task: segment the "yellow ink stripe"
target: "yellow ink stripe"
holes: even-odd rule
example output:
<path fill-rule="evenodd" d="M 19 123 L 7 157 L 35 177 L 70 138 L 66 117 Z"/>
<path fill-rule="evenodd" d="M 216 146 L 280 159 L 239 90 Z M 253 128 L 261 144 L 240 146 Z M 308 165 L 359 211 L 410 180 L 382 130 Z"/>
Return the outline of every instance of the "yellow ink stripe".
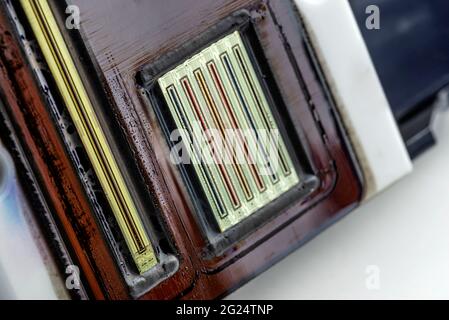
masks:
<path fill-rule="evenodd" d="M 86 90 L 58 26 L 55 18 L 47 0 L 21 0 L 22 6 L 27 16 L 48 65 L 77 130 L 109 203 L 138 269 L 140 273 L 144 273 L 157 264 L 155 253 L 137 210 L 134 202 L 113 154 Z"/>

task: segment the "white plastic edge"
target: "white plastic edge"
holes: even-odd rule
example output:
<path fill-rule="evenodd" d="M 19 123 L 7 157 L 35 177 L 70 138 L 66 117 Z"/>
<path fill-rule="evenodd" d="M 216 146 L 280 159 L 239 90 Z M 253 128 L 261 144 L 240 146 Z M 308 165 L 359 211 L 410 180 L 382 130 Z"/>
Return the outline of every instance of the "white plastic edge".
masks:
<path fill-rule="evenodd" d="M 318 58 L 343 122 L 355 151 L 364 176 L 365 182 L 364 200 L 368 199 L 386 188 L 412 170 L 412 164 L 374 67 L 349 3 L 347 0 L 295 0 L 305 27 Z"/>

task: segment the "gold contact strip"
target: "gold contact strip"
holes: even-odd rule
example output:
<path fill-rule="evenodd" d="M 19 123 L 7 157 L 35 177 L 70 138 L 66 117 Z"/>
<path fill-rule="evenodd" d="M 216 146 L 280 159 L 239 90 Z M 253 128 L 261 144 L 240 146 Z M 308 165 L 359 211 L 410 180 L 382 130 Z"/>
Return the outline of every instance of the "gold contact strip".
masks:
<path fill-rule="evenodd" d="M 249 187 L 248 183 L 244 174 L 243 175 L 241 164 L 237 163 L 236 152 L 234 149 L 234 151 L 230 151 L 234 165 L 233 166 L 235 171 L 236 171 L 239 182 L 245 194 L 246 199 L 249 200 L 253 197 Z M 214 66 L 213 63 L 209 63 L 208 66 L 210 74 L 223 104 L 225 107 L 227 115 L 231 119 L 232 115 L 232 111 L 229 105 L 225 100 L 224 93 L 219 79 Z M 228 141 L 225 136 L 223 131 L 221 130 L 223 140 L 226 144 L 226 148 L 229 150 L 232 150 L 228 143 Z M 232 129 L 238 129 L 238 127 L 231 121 L 231 125 Z M 223 129 L 223 124 L 222 122 L 220 128 Z"/>
<path fill-rule="evenodd" d="M 213 121 L 219 130 L 224 141 L 226 141 L 224 131 L 223 123 L 221 122 L 221 118 L 210 92 L 209 91 L 209 86 L 207 85 L 201 70 L 195 71 L 195 76 L 208 109 L 213 117 Z M 235 190 L 232 184 L 228 179 L 228 183 L 230 183 L 230 188 L 232 191 L 232 196 L 237 198 L 237 205 L 235 205 L 236 208 L 240 206 L 240 201 L 239 201 Z M 229 151 L 226 145 L 223 150 L 228 154 Z M 226 170 L 226 177 L 230 178 Z M 219 162 L 218 167 L 223 167 Z M 234 163 L 231 167 L 235 167 Z"/>
<path fill-rule="evenodd" d="M 214 174 L 210 170 L 209 166 L 203 166 L 199 164 L 199 160 L 196 154 L 200 154 L 196 146 L 189 137 L 184 136 L 185 132 L 183 130 L 182 135 L 183 141 L 189 141 L 188 147 L 190 148 L 192 157 L 194 158 L 194 165 L 198 170 L 202 174 L 200 178 L 206 186 L 205 190 L 207 198 L 211 201 L 213 205 L 218 211 L 220 216 L 223 217 L 227 214 L 226 213 L 224 206 L 223 200 L 217 192 L 212 186 L 212 182 L 217 180 L 213 178 Z M 194 134 L 194 131 L 191 127 L 185 117 L 187 117 L 180 106 L 179 98 L 178 94 L 176 90 L 173 86 L 167 87 L 167 93 L 169 97 L 169 108 L 174 111 L 175 115 L 176 115 L 175 120 L 180 128 Z"/>
<path fill-rule="evenodd" d="M 242 54 L 239 46 L 235 46 L 233 49 L 246 80 L 258 109 L 261 116 L 264 122 L 265 127 L 271 131 L 272 127 L 269 120 L 267 118 L 267 113 L 264 107 L 265 105 L 261 100 L 259 93 L 259 90 L 254 83 L 252 76 L 250 75 L 251 71 L 248 68 L 247 63 L 245 58 Z M 280 142 L 280 148 L 276 148 L 278 149 L 279 156 L 284 174 L 286 175 L 290 174 L 290 170 L 286 162 L 285 155 L 283 148 Z"/>
<path fill-rule="evenodd" d="M 211 128 L 212 120 L 207 107 L 203 107 L 208 103 L 204 99 L 201 89 L 198 82 L 194 73 L 196 70 L 190 75 L 186 75 L 186 80 L 187 78 L 191 89 L 193 90 L 195 101 L 200 107 L 200 111 L 202 115 L 207 128 Z M 218 175 L 221 179 L 216 181 L 219 181 L 223 183 L 220 185 L 216 185 L 215 187 L 218 193 L 224 198 L 230 199 L 230 194 L 228 190 L 224 184 L 222 179 L 220 174 Z M 240 203 L 237 207 L 231 202 L 226 202 L 226 211 L 224 215 L 220 215 L 222 218 L 227 216 L 227 212 L 241 208 Z M 218 170 L 216 164 L 212 164 L 208 163 L 203 165 L 210 169 Z M 192 112 L 191 119 L 197 119 L 190 104 L 191 108 L 187 108 Z M 210 139 L 215 137 L 209 137 L 209 145 L 215 141 L 210 141 Z M 212 148 L 216 147 L 213 143 Z M 222 150 L 224 155 L 225 150 Z M 208 135 L 207 131 L 205 134 Z M 187 101 L 190 103 L 190 100 Z"/>
<path fill-rule="evenodd" d="M 222 163 L 216 157 L 216 153 L 212 153 L 213 156 L 222 178 L 225 186 L 231 199 L 233 206 L 236 208 L 240 206 L 240 202 L 238 199 L 238 197 L 228 172 Z M 203 131 L 207 132 L 207 126 L 204 117 L 201 116 L 201 112 L 196 99 L 192 91 L 191 92 L 190 84 L 185 79 L 181 80 L 181 81 L 186 92 L 186 96 L 187 96 L 192 108 L 194 114 L 196 119 L 200 120 L 203 126 Z M 214 147 L 217 148 L 217 146 L 214 140 L 213 143 Z"/>
<path fill-rule="evenodd" d="M 257 113 L 262 121 L 262 126 L 271 132 L 271 126 L 268 120 L 267 120 L 265 112 L 262 109 L 261 104 L 257 90 L 254 85 L 245 62 L 241 54 L 238 46 L 233 47 L 234 54 L 238 62 L 238 65 L 244 77 L 246 85 L 248 87 L 255 105 L 257 106 Z M 277 174 L 273 173 L 276 175 L 273 182 L 278 182 Z M 266 146 L 268 151 L 269 146 Z M 282 163 L 282 158 L 281 161 Z M 271 167 L 271 162 L 270 165 Z"/>
<path fill-rule="evenodd" d="M 264 124 L 261 122 L 256 122 L 255 117 L 256 110 L 254 110 L 254 104 L 247 102 L 249 96 L 248 93 L 243 93 L 240 87 L 241 77 L 238 79 L 228 58 L 228 52 L 232 51 L 230 47 L 220 44 L 218 47 L 221 52 L 216 63 L 218 74 L 222 75 L 222 82 L 229 100 L 234 106 L 234 110 L 236 114 L 236 118 L 240 121 L 240 125 L 250 130 L 246 132 L 251 135 L 247 137 L 252 147 L 251 151 L 256 157 L 261 156 L 264 160 L 266 165 L 270 167 L 271 163 L 259 138 L 258 129 L 264 129 Z M 274 183 L 278 181 L 277 174 L 274 169 L 269 178 L 267 174 L 257 176 L 263 181 L 263 183 L 267 186 L 271 185 L 270 180 Z M 266 190 L 266 186 L 262 189 L 257 186 L 261 194 Z M 234 36 L 237 38 L 239 34 L 235 33 Z M 259 168 L 260 164 L 255 167 Z M 232 65 L 236 65 L 235 61 Z"/>
<path fill-rule="evenodd" d="M 225 102 L 228 106 L 228 108 L 232 114 L 231 123 L 232 127 L 234 128 L 244 130 L 250 128 L 242 112 L 242 106 L 236 96 L 235 92 L 230 84 L 224 81 L 229 80 L 226 76 L 220 77 L 220 75 L 227 75 L 226 69 L 221 69 L 221 65 L 218 63 L 213 65 L 217 76 L 220 80 L 221 94 L 226 101 Z M 242 132 L 238 129 L 237 133 L 238 137 L 243 149 L 245 158 L 247 160 L 248 168 L 253 178 L 253 182 L 256 186 L 259 192 L 263 192 L 266 188 L 264 180 L 260 173 L 255 161 L 257 158 L 257 153 L 255 159 L 251 153 L 248 146 L 250 142 L 258 141 L 255 138 L 254 131 L 250 131 L 251 136 L 249 141 L 242 137 Z M 241 108 L 236 108 L 232 106 L 238 106 Z M 234 98 L 231 93 L 234 93 Z"/>
<path fill-rule="evenodd" d="M 255 140 L 259 147 L 258 151 L 261 153 L 264 160 L 268 167 L 272 166 L 264 146 L 262 145 L 257 131 L 259 127 L 263 129 L 264 124 L 258 121 L 250 110 L 250 103 L 251 102 L 247 101 L 248 94 L 245 93 L 245 90 L 242 86 L 241 82 L 238 78 L 232 66 L 233 64 L 230 58 L 226 52 L 220 56 L 224 65 L 228 75 L 233 85 L 234 91 L 237 95 L 249 126 L 253 132 L 255 136 Z M 273 171 L 270 176 L 271 181 L 275 183 L 279 180 L 276 172 Z"/>
<path fill-rule="evenodd" d="M 215 63 L 211 62 L 207 64 L 215 85 L 221 99 L 222 103 L 225 107 L 232 129 L 236 130 L 239 141 L 241 143 L 241 147 L 245 157 L 246 162 L 252 177 L 259 191 L 263 191 L 264 187 L 253 161 L 252 157 L 249 155 L 248 148 L 246 141 L 242 138 L 241 132 L 242 128 L 236 115 L 229 99 L 226 93 L 225 85 L 223 83 L 218 72 Z M 247 182 L 245 179 L 245 191 L 251 196 L 247 196 L 247 200 L 252 199 L 252 194 L 250 190 Z M 235 151 L 234 154 L 234 159 L 236 159 L 235 156 Z"/>
<path fill-rule="evenodd" d="M 206 104 L 208 112 L 212 114 L 211 121 L 214 126 L 218 128 L 224 145 L 223 148 L 231 158 L 228 158 L 232 161 L 231 165 L 239 184 L 244 196 L 248 202 L 255 198 L 251 188 L 248 183 L 249 178 L 247 177 L 246 168 L 247 164 L 238 163 L 237 158 L 236 149 L 232 148 L 226 135 L 226 129 L 235 129 L 231 122 L 228 124 L 226 120 L 229 118 L 229 106 L 227 106 L 223 103 L 222 96 L 218 88 L 220 84 L 218 80 L 211 71 L 210 66 L 213 65 L 213 61 L 209 61 L 209 62 L 194 72 L 204 98 L 206 98 L 205 93 L 207 94 Z M 219 96 L 219 100 L 215 98 Z M 204 72 L 200 69 L 204 69 Z M 224 109 L 225 111 L 219 111 Z M 237 147 L 241 147 L 239 144 Z"/>
<path fill-rule="evenodd" d="M 206 108 L 205 112 L 209 111 L 210 117 L 210 121 L 217 127 L 214 129 L 218 129 L 223 142 L 227 142 L 224 131 L 225 131 L 225 127 L 223 123 L 222 119 L 214 99 L 210 90 L 210 87 L 205 78 L 203 72 L 198 68 L 194 73 L 201 93 L 205 102 Z M 223 145 L 223 152 L 226 153 L 226 156 L 232 156 L 232 160 L 234 160 L 234 157 L 230 149 L 228 144 Z M 242 180 L 239 178 L 239 169 L 235 162 L 232 162 L 230 166 L 232 167 L 234 172 L 237 173 L 237 179 Z M 208 128 L 214 128 L 209 123 Z M 240 182 L 239 185 L 242 186 L 241 180 Z"/>
<path fill-rule="evenodd" d="M 205 111 L 211 118 L 211 110 L 218 112 L 216 109 L 210 109 L 210 105 L 204 99 L 202 105 L 205 109 L 201 108 L 197 97 L 195 91 L 205 99 L 205 96 L 211 97 L 211 94 L 207 88 L 202 85 L 207 85 L 201 72 L 199 69 L 194 72 L 198 76 L 198 80 L 204 80 L 196 83 L 200 87 L 193 87 L 187 76 L 180 79 L 180 83 L 184 93 L 187 98 L 188 104 L 191 108 L 184 108 L 192 112 L 191 120 L 198 121 L 201 125 L 201 130 L 208 136 L 207 129 L 212 128 L 209 123 L 213 122 L 217 124 L 218 119 L 210 119 L 204 115 Z M 229 198 L 235 194 L 237 195 L 236 200 L 240 199 L 240 196 L 229 189 L 233 184 L 229 184 L 230 180 L 226 179 L 225 190 L 227 190 L 226 194 Z M 226 173 L 225 177 L 229 177 L 229 173 L 216 157 L 214 160 L 216 165 L 211 167 L 216 167 L 220 166 Z M 208 141 L 212 143 L 212 148 L 218 148 L 214 141 Z M 240 201 L 238 207 L 233 203 L 233 208 L 237 209 L 241 207 Z M 230 165 L 235 170 L 236 165 L 235 162 Z M 221 217 L 226 217 L 227 215 L 220 214 Z M 223 139 L 223 132 L 220 132 Z M 207 164 L 206 167 L 210 167 L 210 164 Z M 223 181 L 223 174 L 220 175 Z M 219 125 L 224 125 L 221 121 Z M 172 86 L 168 87 L 171 91 Z M 251 199 L 254 197 L 251 193 Z M 221 115 L 215 114 L 217 117 Z M 224 190 L 219 188 L 218 188 L 220 190 Z"/>
<path fill-rule="evenodd" d="M 93 106 L 87 94 L 86 90 L 58 26 L 55 18 L 47 0 L 21 0 L 22 6 L 28 18 L 46 60 L 78 132 L 109 203 L 138 269 L 140 273 L 144 273 L 157 264 L 157 259 L 150 241 L 123 177 L 119 169 L 104 132 L 101 128 Z"/>
<path fill-rule="evenodd" d="M 206 119 L 199 106 L 198 101 L 187 77 L 181 79 L 182 88 L 184 89 L 184 93 L 187 98 L 189 102 L 190 109 L 190 113 L 192 114 L 194 119 L 196 119 L 200 122 L 202 131 L 205 132 L 207 131 L 207 123 Z M 232 195 L 229 191 L 228 181 L 225 178 L 222 173 L 222 170 L 217 170 L 216 166 L 212 166 L 217 172 L 223 187 L 224 187 L 228 190 L 227 194 L 233 206 L 236 207 L 236 199 L 232 199 Z M 207 164 L 202 163 L 198 165 L 202 170 L 206 172 L 210 172 L 211 166 Z M 222 207 L 225 205 L 220 197 L 214 196 L 219 199 Z M 215 153 L 211 153 L 215 161 L 217 160 Z M 225 216 L 225 211 L 219 213 L 221 217 Z M 214 195 L 218 192 L 210 187 L 214 194 Z M 208 144 L 212 143 L 209 136 Z M 189 130 L 192 132 L 194 131 L 190 126 Z M 178 107 L 180 112 L 182 112 L 182 108 Z M 210 180 L 208 176 L 208 181 L 210 184 Z M 213 147 L 216 147 L 215 143 Z"/>

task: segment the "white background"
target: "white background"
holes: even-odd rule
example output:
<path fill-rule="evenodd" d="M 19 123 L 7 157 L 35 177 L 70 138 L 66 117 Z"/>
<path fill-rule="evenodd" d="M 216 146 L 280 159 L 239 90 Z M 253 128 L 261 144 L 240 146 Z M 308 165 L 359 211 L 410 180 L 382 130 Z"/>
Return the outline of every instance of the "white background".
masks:
<path fill-rule="evenodd" d="M 434 124 L 438 144 L 415 160 L 413 173 L 403 179 L 328 229 L 311 241 L 228 297 L 230 299 L 410 299 L 449 298 L 449 112 L 445 111 L 436 118 Z M 379 271 L 379 289 L 373 289 L 368 286 L 371 273 L 367 272 L 371 265 Z"/>

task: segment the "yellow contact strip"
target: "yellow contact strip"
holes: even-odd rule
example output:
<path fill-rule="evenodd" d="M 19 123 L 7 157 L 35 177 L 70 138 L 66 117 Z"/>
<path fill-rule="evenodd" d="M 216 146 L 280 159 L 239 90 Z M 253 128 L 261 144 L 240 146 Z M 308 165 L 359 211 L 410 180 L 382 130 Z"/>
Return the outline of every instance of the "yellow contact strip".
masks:
<path fill-rule="evenodd" d="M 140 273 L 144 273 L 157 264 L 157 260 L 151 242 L 144 228 L 131 195 L 126 185 L 122 174 L 114 157 L 85 88 L 64 40 L 55 18 L 47 0 L 21 0 L 22 6 L 28 18 L 44 56 L 78 132 L 110 205 L 130 251 Z"/>

